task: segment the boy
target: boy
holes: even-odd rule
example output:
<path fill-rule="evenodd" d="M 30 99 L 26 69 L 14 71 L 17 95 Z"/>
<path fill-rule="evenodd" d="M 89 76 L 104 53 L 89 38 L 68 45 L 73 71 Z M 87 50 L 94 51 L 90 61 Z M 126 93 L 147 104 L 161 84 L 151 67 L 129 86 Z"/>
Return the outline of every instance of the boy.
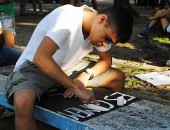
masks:
<path fill-rule="evenodd" d="M 40 100 L 41 95 L 49 89 L 53 84 L 66 87 L 67 89 L 63 96 L 66 98 L 71 98 L 72 96 L 76 96 L 85 103 L 97 102 L 92 91 L 87 90 L 86 86 L 106 87 L 116 91 L 123 91 L 125 79 L 124 73 L 117 69 L 111 68 L 112 61 L 112 57 L 110 53 L 111 44 L 114 45 L 118 42 L 126 42 L 129 38 L 132 32 L 133 18 L 126 9 L 120 8 L 111 8 L 99 13 L 87 6 L 77 7 L 70 5 L 65 5 L 56 9 L 46 16 L 37 26 L 26 48 L 17 62 L 13 73 L 8 77 L 6 87 L 6 95 L 8 98 L 9 103 L 13 103 L 15 108 L 15 124 L 16 130 L 37 130 L 33 114 L 34 106 L 35 102 Z M 93 51 L 93 47 L 97 49 L 100 58 L 98 62 L 94 64 L 87 61 L 81 60 L 85 55 Z"/>

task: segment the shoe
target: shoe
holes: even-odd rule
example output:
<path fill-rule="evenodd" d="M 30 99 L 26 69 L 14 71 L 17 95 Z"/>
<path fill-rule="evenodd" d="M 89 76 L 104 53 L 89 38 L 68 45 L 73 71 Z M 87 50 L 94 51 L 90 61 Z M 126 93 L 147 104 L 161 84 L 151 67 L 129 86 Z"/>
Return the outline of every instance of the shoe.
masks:
<path fill-rule="evenodd" d="M 139 34 L 136 35 L 139 37 L 143 38 L 147 38 L 150 32 L 151 34 L 152 30 L 150 27 L 148 27 L 144 28 Z"/>
<path fill-rule="evenodd" d="M 43 15 L 43 12 L 39 12 L 39 15 Z"/>

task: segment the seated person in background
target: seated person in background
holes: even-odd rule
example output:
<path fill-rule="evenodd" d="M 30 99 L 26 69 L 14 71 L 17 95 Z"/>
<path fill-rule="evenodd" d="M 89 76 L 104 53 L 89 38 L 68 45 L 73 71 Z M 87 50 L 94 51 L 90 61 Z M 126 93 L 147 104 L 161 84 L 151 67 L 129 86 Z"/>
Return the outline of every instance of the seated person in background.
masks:
<path fill-rule="evenodd" d="M 14 0 L 0 0 L 0 18 L 1 24 L 3 31 L 3 35 L 5 38 L 5 44 L 8 46 L 13 48 L 14 47 L 14 43 L 15 27 L 15 23 L 14 8 Z"/>
<path fill-rule="evenodd" d="M 20 56 L 21 55 L 21 51 L 14 49 L 14 45 L 15 41 L 14 42 L 15 30 L 15 26 L 14 9 L 14 1 L 12 0 L 0 0 L 0 66 L 9 65 L 14 65 Z"/>
<path fill-rule="evenodd" d="M 100 12 L 98 12 L 87 6 L 76 7 L 68 4 L 58 7 L 41 20 L 39 24 L 36 27 L 30 40 L 18 61 L 17 62 L 13 71 L 8 77 L 6 83 L 6 97 L 8 98 L 8 102 L 14 105 L 15 111 L 15 126 L 16 130 L 37 130 L 36 123 L 33 116 L 34 105 L 40 100 L 42 95 L 51 87 L 55 85 L 60 87 L 63 86 L 67 88 L 63 96 L 66 98 L 70 98 L 74 96 L 78 98 L 84 103 L 93 103 L 97 104 L 97 102 L 92 91 L 86 90 L 86 86 L 103 87 L 116 91 L 122 92 L 124 88 L 125 76 L 123 72 L 115 68 L 111 67 L 112 63 L 111 46 L 113 46 L 119 42 L 124 43 L 130 38 L 132 32 L 133 22 L 133 18 L 129 11 L 123 8 L 113 7 L 107 9 Z M 87 54 L 93 51 L 93 48 L 97 50 L 99 57 L 99 61 L 94 63 L 83 59 Z"/>
<path fill-rule="evenodd" d="M 1 21 L 0 24 L 0 66 L 10 65 L 14 65 L 19 58 L 22 52 L 14 48 L 10 47 L 5 44 L 5 39 L 2 28 L 1 27 Z"/>
<path fill-rule="evenodd" d="M 157 11 L 154 16 L 153 16 L 149 18 L 150 22 L 146 27 L 142 29 L 142 31 L 138 34 L 137 35 L 138 37 L 147 38 L 150 33 L 153 32 L 153 29 L 152 29 L 157 22 L 160 21 L 161 23 L 161 25 L 163 29 L 166 33 L 170 33 L 170 25 L 167 17 L 170 13 L 170 8 L 166 9 L 162 9 Z"/>

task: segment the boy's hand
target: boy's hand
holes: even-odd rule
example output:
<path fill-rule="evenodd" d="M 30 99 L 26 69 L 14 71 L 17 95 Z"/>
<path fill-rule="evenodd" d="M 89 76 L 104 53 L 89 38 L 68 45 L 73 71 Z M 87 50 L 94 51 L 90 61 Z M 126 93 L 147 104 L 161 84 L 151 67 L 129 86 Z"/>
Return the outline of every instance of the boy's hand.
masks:
<path fill-rule="evenodd" d="M 81 102 L 88 104 L 92 102 L 96 104 L 97 104 L 97 101 L 94 96 L 93 91 L 89 90 L 87 90 L 83 83 L 80 81 L 76 79 L 74 79 L 74 82 L 79 86 L 77 87 L 73 90 L 74 91 L 67 89 L 63 96 L 66 98 L 70 98 L 74 96 L 79 97 L 77 98 L 81 98 L 79 99 L 83 101 Z"/>
<path fill-rule="evenodd" d="M 75 94 L 69 89 L 67 89 L 64 94 L 64 96 L 63 94 L 64 98 L 72 98 Z"/>
<path fill-rule="evenodd" d="M 95 99 L 93 91 L 89 90 L 85 89 L 87 88 L 77 87 L 79 88 L 76 88 L 75 92 L 75 96 L 81 99 L 83 103 L 88 104 L 93 102 L 94 104 L 98 104 L 97 100 Z"/>

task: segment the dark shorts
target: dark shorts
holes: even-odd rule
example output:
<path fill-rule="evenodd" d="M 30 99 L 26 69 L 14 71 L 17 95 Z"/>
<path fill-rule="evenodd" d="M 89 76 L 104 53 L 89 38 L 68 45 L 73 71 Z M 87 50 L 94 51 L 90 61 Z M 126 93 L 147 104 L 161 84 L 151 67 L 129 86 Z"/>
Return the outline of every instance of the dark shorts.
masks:
<path fill-rule="evenodd" d="M 6 87 L 6 96 L 8 99 L 8 103 L 13 104 L 13 96 L 12 96 L 17 90 L 25 88 L 34 90 L 37 96 L 39 102 L 41 96 L 50 88 L 53 86 L 58 87 L 62 87 L 62 85 L 61 85 L 46 75 L 42 72 L 31 62 L 27 60 L 27 61 L 24 62 L 18 70 L 10 74 L 7 79 L 5 89 Z M 72 78 L 73 78 L 77 77 L 80 73 L 84 71 L 84 69 L 93 65 L 95 63 L 84 60 L 82 60 L 76 64 L 68 70 L 65 73 Z M 98 87 L 105 79 L 109 74 L 111 70 L 111 69 L 101 75 L 94 78 L 87 83 L 87 86 Z"/>

